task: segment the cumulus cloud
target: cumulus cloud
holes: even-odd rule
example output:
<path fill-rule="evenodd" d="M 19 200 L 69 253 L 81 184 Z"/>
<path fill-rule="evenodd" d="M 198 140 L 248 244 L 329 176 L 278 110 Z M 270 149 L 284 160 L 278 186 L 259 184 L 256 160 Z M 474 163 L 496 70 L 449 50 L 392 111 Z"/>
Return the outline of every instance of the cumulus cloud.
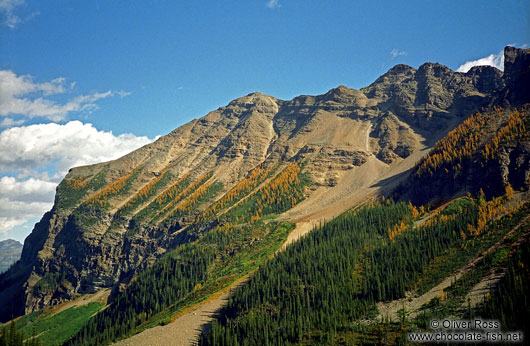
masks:
<path fill-rule="evenodd" d="M 8 233 L 34 219 L 42 217 L 43 213 L 51 209 L 57 184 L 71 167 L 115 159 L 152 141 L 148 137 L 129 134 L 115 135 L 111 132 L 101 131 L 90 124 L 74 120 L 62 125 L 53 123 L 14 127 L 0 132 L 0 171 L 6 174 L 0 178 L 0 239 L 5 238 Z"/>
<path fill-rule="evenodd" d="M 27 75 L 18 75 L 9 70 L 0 70 L 0 116 L 7 117 L 0 124 L 5 126 L 10 124 L 10 120 L 6 120 L 9 115 L 17 115 L 29 118 L 41 117 L 54 121 L 61 121 L 66 119 L 68 113 L 82 111 L 92 111 L 98 108 L 96 101 L 113 96 L 118 96 L 123 97 L 130 94 L 123 91 L 92 92 L 91 94 L 78 96 L 71 99 L 64 103 L 59 103 L 50 98 L 51 96 L 65 93 L 72 90 L 75 85 L 74 81 L 67 87 L 65 78 L 60 77 L 47 82 L 39 83 L 34 81 L 32 77 Z"/>
<path fill-rule="evenodd" d="M 279 4 L 279 0 L 270 0 L 266 2 L 266 6 L 271 9 L 278 8 L 282 6 Z"/>
<path fill-rule="evenodd" d="M 39 218 L 52 207 L 56 183 L 33 178 L 18 181 L 15 177 L 5 176 L 0 178 L 0 234 L 26 223 L 28 219 L 34 219 Z"/>
<path fill-rule="evenodd" d="M 475 60 L 465 62 L 465 63 L 458 67 L 457 72 L 467 73 L 472 67 L 478 66 L 482 66 L 487 65 L 495 67 L 503 71 L 504 69 L 504 55 L 503 51 L 498 52 L 500 53 L 494 54 L 490 54 L 489 56 Z"/>
<path fill-rule="evenodd" d="M 406 56 L 408 53 L 404 51 L 401 51 L 397 49 L 394 49 L 390 52 L 390 56 L 391 54 L 392 58 L 395 58 L 401 56 Z"/>
<path fill-rule="evenodd" d="M 17 171 L 32 175 L 42 168 L 53 164 L 53 169 L 63 174 L 71 167 L 115 159 L 151 141 L 150 139 L 144 136 L 138 137 L 132 134 L 123 134 L 116 136 L 111 132 L 99 131 L 91 124 L 75 120 L 62 125 L 57 123 L 39 124 L 9 128 L 0 133 L 0 171 Z"/>
<path fill-rule="evenodd" d="M 16 178 L 8 176 L 0 177 L 0 194 L 3 196 L 9 195 L 12 200 L 25 202 L 32 201 L 48 202 L 53 195 L 56 185 L 55 183 L 34 178 L 30 178 L 19 182 Z"/>

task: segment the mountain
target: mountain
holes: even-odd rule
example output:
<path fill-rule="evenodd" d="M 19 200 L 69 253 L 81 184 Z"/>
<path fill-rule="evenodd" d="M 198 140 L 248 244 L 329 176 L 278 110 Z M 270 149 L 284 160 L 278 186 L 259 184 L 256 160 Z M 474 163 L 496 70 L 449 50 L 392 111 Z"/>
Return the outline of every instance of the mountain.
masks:
<path fill-rule="evenodd" d="M 405 182 L 407 171 L 430 150 L 434 143 L 478 110 L 500 106 L 508 109 L 528 103 L 528 50 L 505 47 L 505 73 L 488 66 L 476 67 L 465 73 L 455 72 L 440 64 L 426 63 L 417 69 L 404 65 L 395 66 L 369 86 L 360 90 L 340 86 L 318 96 L 299 96 L 287 101 L 259 93 L 251 93 L 182 126 L 154 142 L 116 160 L 89 166 L 72 168 L 58 187 L 53 208 L 43 216 L 25 242 L 20 261 L 0 278 L 0 315 L 3 320 L 76 298 L 80 294 L 93 293 L 104 288 L 113 288 L 112 297 L 117 297 L 129 283 L 141 282 L 139 274 L 146 268 L 164 269 L 158 258 L 171 262 L 172 250 L 178 249 L 192 258 L 196 251 L 207 253 L 221 230 L 231 235 L 235 228 L 244 234 L 261 221 L 263 234 L 242 239 L 230 238 L 237 246 L 223 243 L 223 254 L 239 255 L 281 228 L 273 219 L 280 221 L 315 220 L 335 216 L 378 193 L 389 192 L 400 182 Z M 508 154 L 506 165 L 519 165 L 518 174 L 528 175 L 528 165 L 514 162 L 526 156 L 525 146 L 521 155 Z M 197 292 L 201 280 L 190 273 L 189 287 L 180 292 Z M 209 269 L 221 256 L 214 252 L 202 266 Z"/>
<path fill-rule="evenodd" d="M 504 194 L 508 187 L 517 191 L 524 191 L 530 188 L 530 143 L 527 130 L 530 125 L 529 109 L 528 104 L 515 110 L 508 110 L 496 107 L 493 110 L 478 112 L 467 119 L 459 126 L 436 144 L 430 153 L 419 161 L 418 165 L 414 168 L 406 182 L 396 189 L 395 193 L 403 199 L 409 200 L 417 204 L 432 204 L 436 205 L 448 200 L 470 193 L 476 195 L 483 192 L 488 199 Z"/>
<path fill-rule="evenodd" d="M 16 240 L 8 239 L 9 240 L 0 241 L 0 273 L 7 271 L 12 264 L 19 260 L 22 250 L 23 245 Z"/>

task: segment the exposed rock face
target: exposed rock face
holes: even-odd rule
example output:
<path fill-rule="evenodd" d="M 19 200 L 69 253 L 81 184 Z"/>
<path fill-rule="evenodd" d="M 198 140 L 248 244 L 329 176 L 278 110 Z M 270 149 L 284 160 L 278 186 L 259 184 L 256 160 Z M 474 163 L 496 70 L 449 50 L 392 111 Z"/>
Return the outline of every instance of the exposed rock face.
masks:
<path fill-rule="evenodd" d="M 16 240 L 8 239 L 9 240 L 0 241 L 0 273 L 4 272 L 14 263 L 19 260 L 22 250 L 23 245 Z"/>
<path fill-rule="evenodd" d="M 416 204 L 423 204 L 430 203 L 436 206 L 454 198 L 469 193 L 476 195 L 483 193 L 489 199 L 504 195 L 508 186 L 517 191 L 528 191 L 530 187 L 530 132 L 523 133 L 517 140 L 512 140 L 507 137 L 501 138 L 493 155 L 485 158 L 483 148 L 487 145 L 491 145 L 493 138 L 499 139 L 491 134 L 502 132 L 501 128 L 506 125 L 510 111 L 495 114 L 501 119 L 497 123 L 489 126 L 487 130 L 474 133 L 475 140 L 479 143 L 469 155 L 449 164 L 446 162 L 442 163 L 428 174 L 424 174 L 414 171 L 403 184 L 396 189 L 394 197 L 404 200 L 409 200 Z M 530 109 L 528 105 L 519 109 L 520 114 L 525 114 L 523 119 L 530 120 Z"/>
<path fill-rule="evenodd" d="M 513 47 L 507 46 L 504 51 L 505 60 L 504 77 L 507 87 L 507 93 L 506 97 L 511 104 L 516 105 L 520 105 L 526 103 L 530 98 L 530 58 L 529 49 L 523 50 Z"/>
<path fill-rule="evenodd" d="M 483 107 L 496 103 L 521 102 L 522 92 L 509 90 L 506 85 L 519 85 L 526 81 L 524 63 L 529 51 L 507 48 L 507 79 L 500 71 L 490 67 L 473 68 L 467 73 L 457 73 L 440 64 L 426 63 L 417 69 L 404 65 L 397 65 L 366 88 L 356 90 L 340 86 L 320 96 L 300 96 L 286 102 L 257 92 L 239 98 L 199 119 L 191 121 L 157 140 L 115 161 L 72 169 L 57 190 L 54 208 L 46 214 L 25 242 L 21 260 L 14 268 L 0 278 L 0 315 L 3 319 L 71 299 L 81 293 L 91 292 L 129 280 L 134 273 L 150 264 L 162 253 L 183 241 L 179 231 L 193 220 L 193 214 L 164 221 L 137 218 L 159 196 L 180 179 L 195 181 L 208 172 L 213 174 L 209 181 L 223 182 L 222 194 L 246 176 L 250 170 L 261 164 L 268 168 L 282 161 L 305 159 L 315 187 L 333 187 L 345 176 L 370 162 L 390 169 L 414 153 L 429 146 L 468 116 Z M 152 195 L 144 194 L 146 188 L 158 184 L 163 185 Z M 132 213 L 122 211 L 142 197 L 146 199 L 136 204 Z M 515 164 L 528 165 L 524 149 L 521 158 Z M 100 208 L 88 202 L 95 199 L 106 206 Z"/>

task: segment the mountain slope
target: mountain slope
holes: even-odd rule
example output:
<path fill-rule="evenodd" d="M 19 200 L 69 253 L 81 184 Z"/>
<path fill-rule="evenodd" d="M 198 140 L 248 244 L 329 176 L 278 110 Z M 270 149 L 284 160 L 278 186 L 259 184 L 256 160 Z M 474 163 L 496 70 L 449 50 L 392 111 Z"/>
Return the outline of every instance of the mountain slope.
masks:
<path fill-rule="evenodd" d="M 455 72 L 442 65 L 427 63 L 416 69 L 402 65 L 396 66 L 365 89 L 355 90 L 341 86 L 319 96 L 299 96 L 288 102 L 255 92 L 240 98 L 115 161 L 72 169 L 58 187 L 54 206 L 37 225 L 25 242 L 21 260 L 13 269 L 1 276 L 0 307 L 2 320 L 108 287 L 115 287 L 117 294 L 121 283 L 126 284 L 141 270 L 150 266 L 165 252 L 193 240 L 219 226 L 219 219 L 229 223 L 240 219 L 251 224 L 267 214 L 286 212 L 280 219 L 289 220 L 306 217 L 326 207 L 334 208 L 338 213 L 360 202 L 351 199 L 352 195 L 378 184 L 384 186 L 383 178 L 391 178 L 411 167 L 434 142 L 478 109 L 497 104 L 507 105 L 523 103 L 525 94 L 518 91 L 525 79 L 528 51 L 506 47 L 507 75 L 491 67 L 475 68 L 464 74 Z M 311 175 L 311 184 L 304 182 L 295 199 L 283 187 L 289 177 L 302 178 L 288 174 L 276 184 L 278 193 L 272 196 L 260 188 L 283 174 L 290 163 L 299 162 L 303 173 Z M 222 201 L 222 207 L 213 207 L 216 200 Z M 256 173 L 258 169 L 267 173 Z"/>
<path fill-rule="evenodd" d="M 19 259 L 22 251 L 22 245 L 17 241 L 11 239 L 7 239 L 9 240 L 0 241 L 0 273 L 4 272 L 13 264 Z"/>
<path fill-rule="evenodd" d="M 472 287 L 490 272 L 504 271 L 503 266 L 520 252 L 519 244 L 528 244 L 529 198 L 527 191 L 513 196 L 508 195 L 489 201 L 482 198 L 466 197 L 454 200 L 437 210 L 422 212 L 410 204 L 390 202 L 365 206 L 345 213 L 315 230 L 261 267 L 244 286 L 238 289 L 214 321 L 209 331 L 202 333 L 199 345 L 205 345 L 378 344 L 399 344 L 398 339 L 405 342 L 408 331 L 421 329 L 426 330 L 430 319 L 456 318 L 465 319 L 473 317 L 465 297 Z M 526 315 L 528 293 L 513 279 L 503 291 L 515 292 L 520 299 L 515 305 L 512 296 L 494 302 L 491 306 L 503 305 L 503 310 L 488 313 L 490 318 L 499 319 L 503 316 L 512 323 L 501 325 L 518 330 L 525 328 L 524 320 L 518 317 Z M 398 306 L 398 318 L 389 314 L 377 319 L 378 314 L 385 314 L 384 303 Z M 524 286 L 528 279 L 528 272 L 521 261 L 515 260 L 518 265 L 515 277 L 522 273 Z M 458 270 L 469 262 L 476 262 L 473 268 L 460 275 Z M 448 282 L 443 286 L 438 286 L 441 281 Z M 512 198 L 523 203 L 512 203 Z"/>
<path fill-rule="evenodd" d="M 519 109 L 507 110 L 496 108 L 490 111 L 476 113 L 465 121 L 434 146 L 433 150 L 419 162 L 406 182 L 398 189 L 397 194 L 418 204 L 422 204 L 430 202 L 439 203 L 457 196 L 469 193 L 478 194 L 481 189 L 489 199 L 504 194 L 508 187 L 517 191 L 529 189 L 530 185 L 530 111 L 529 106 L 525 105 Z"/>

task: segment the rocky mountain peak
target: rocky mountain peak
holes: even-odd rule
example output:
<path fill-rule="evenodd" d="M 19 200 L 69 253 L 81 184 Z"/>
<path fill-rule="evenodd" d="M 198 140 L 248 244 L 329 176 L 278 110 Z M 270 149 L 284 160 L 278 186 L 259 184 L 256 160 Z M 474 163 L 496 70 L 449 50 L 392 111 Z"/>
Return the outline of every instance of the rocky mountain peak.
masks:
<path fill-rule="evenodd" d="M 242 105 L 262 106 L 266 106 L 277 105 L 279 100 L 274 97 L 258 92 L 252 92 L 245 96 L 236 99 L 230 102 L 229 106 L 233 105 L 244 106 Z"/>
<path fill-rule="evenodd" d="M 489 75 L 502 76 L 503 72 L 497 68 L 493 66 L 487 65 L 482 65 L 478 66 L 474 66 L 467 71 L 466 74 L 473 75 Z"/>
<path fill-rule="evenodd" d="M 495 67 L 487 65 L 481 66 L 474 66 L 465 74 L 471 77 L 471 79 L 476 86 L 477 90 L 482 93 L 488 90 L 500 90 L 504 88 L 505 84 L 503 78 L 503 72 Z"/>
<path fill-rule="evenodd" d="M 508 91 L 508 98 L 510 102 L 519 105 L 529 101 L 530 99 L 530 49 L 521 49 L 509 46 L 504 48 L 504 54 L 505 58 L 504 63 L 504 78 Z"/>
<path fill-rule="evenodd" d="M 404 64 L 397 64 L 388 71 L 387 74 L 411 74 L 415 72 L 417 70 L 416 69 L 408 65 Z"/>
<path fill-rule="evenodd" d="M 511 46 L 506 46 L 504 50 L 504 68 L 505 72 L 512 72 L 521 71 L 521 72 L 529 70 L 530 52 L 530 48 L 524 49 L 518 48 Z"/>
<path fill-rule="evenodd" d="M 354 89 L 349 88 L 343 85 L 340 85 L 337 87 L 329 90 L 326 94 L 333 95 L 342 95 L 351 93 Z"/>
<path fill-rule="evenodd" d="M 357 90 L 349 88 L 343 85 L 339 85 L 339 86 L 330 90 L 325 94 L 318 98 L 320 102 L 327 102 L 338 103 L 344 105 L 350 105 L 359 103 L 359 98 L 364 99 L 366 98 L 365 95 Z"/>
<path fill-rule="evenodd" d="M 428 82 L 436 80 L 443 83 L 449 81 L 456 73 L 452 70 L 446 66 L 438 63 L 427 62 L 419 66 L 418 70 L 416 71 L 415 78 L 417 80 L 426 81 Z"/>
<path fill-rule="evenodd" d="M 405 64 L 398 64 L 393 67 L 388 71 L 384 74 L 375 80 L 372 84 L 367 87 L 360 89 L 363 91 L 370 97 L 382 97 L 385 92 L 385 86 L 390 84 L 395 85 L 399 84 L 406 80 L 413 78 L 417 70 Z"/>

